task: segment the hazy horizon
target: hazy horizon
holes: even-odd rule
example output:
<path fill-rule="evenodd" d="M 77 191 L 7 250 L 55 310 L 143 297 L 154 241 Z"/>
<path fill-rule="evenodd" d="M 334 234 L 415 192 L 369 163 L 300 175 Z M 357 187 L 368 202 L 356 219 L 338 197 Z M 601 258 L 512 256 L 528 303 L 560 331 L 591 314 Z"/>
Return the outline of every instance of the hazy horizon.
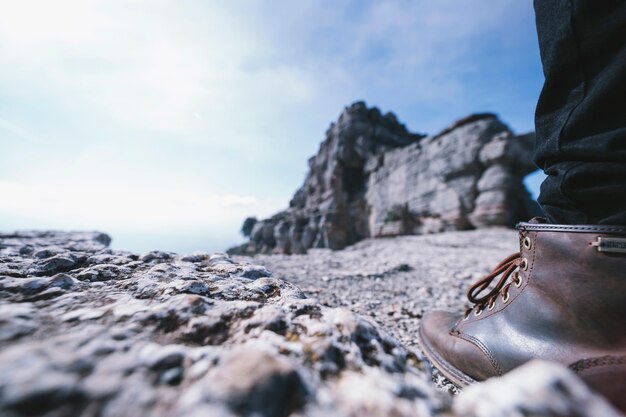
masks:
<path fill-rule="evenodd" d="M 271 8 L 259 0 L 226 2 L 114 0 L 0 1 L 0 90 L 0 231 L 35 229 L 100 230 L 113 236 L 113 248 L 137 251 L 160 249 L 182 252 L 223 250 L 244 240 L 239 231 L 245 216 L 264 218 L 286 207 L 292 195 L 305 179 L 308 158 L 315 154 L 329 124 L 352 102 L 361 100 L 395 114 L 411 131 L 432 134 L 470 113 L 495 112 L 519 134 L 533 129 L 533 111 L 543 81 L 531 3 L 508 0 L 493 2 L 444 0 L 439 2 L 392 0 L 388 2 L 311 0 L 298 2 L 276 0 Z M 531 191 L 537 192 L 539 175 L 530 180 Z"/>

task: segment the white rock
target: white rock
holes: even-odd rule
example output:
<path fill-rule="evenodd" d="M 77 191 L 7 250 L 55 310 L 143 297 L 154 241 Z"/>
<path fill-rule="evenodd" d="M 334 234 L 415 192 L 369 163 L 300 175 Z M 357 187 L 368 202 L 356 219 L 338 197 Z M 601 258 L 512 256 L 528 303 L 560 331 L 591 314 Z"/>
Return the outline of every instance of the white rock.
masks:
<path fill-rule="evenodd" d="M 460 415 L 471 417 L 514 417 L 565 416 L 588 417 L 623 417 L 605 399 L 595 394 L 572 372 L 563 366 L 558 364 L 544 361 L 534 360 L 518 368 L 499 378 L 492 378 L 482 383 L 474 384 L 463 391 L 454 404 L 454 410 Z"/>

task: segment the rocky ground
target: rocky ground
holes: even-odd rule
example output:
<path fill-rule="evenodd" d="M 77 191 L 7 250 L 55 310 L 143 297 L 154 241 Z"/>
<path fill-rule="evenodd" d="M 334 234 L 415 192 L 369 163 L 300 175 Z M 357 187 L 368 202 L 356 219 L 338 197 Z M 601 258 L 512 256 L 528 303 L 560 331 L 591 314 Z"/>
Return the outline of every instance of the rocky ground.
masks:
<path fill-rule="evenodd" d="M 324 305 L 331 307 L 344 307 L 372 319 L 401 341 L 405 347 L 416 349 L 416 337 L 419 320 L 425 311 L 439 309 L 462 312 L 466 306 L 466 290 L 474 281 L 488 273 L 500 261 L 518 249 L 517 232 L 502 227 L 478 231 L 456 232 L 419 236 L 403 236 L 392 238 L 367 239 L 337 252 L 326 249 L 310 249 L 306 255 L 257 255 L 253 258 L 233 257 L 238 261 L 251 260 L 267 267 L 275 277 L 297 285 L 307 297 L 314 298 Z"/>
<path fill-rule="evenodd" d="M 470 387 L 457 397 L 437 389 L 430 371 L 413 342 L 421 313 L 431 308 L 463 309 L 465 287 L 516 247 L 515 233 L 505 229 L 363 241 L 342 251 L 315 250 L 306 255 L 229 258 L 223 254 L 196 253 L 184 255 L 155 251 L 141 255 L 108 249 L 109 236 L 97 233 L 27 232 L 0 235 L 0 416 L 15 416 L 305 416 L 618 416 L 602 399 L 593 395 L 565 368 L 538 362 L 495 381 Z"/>

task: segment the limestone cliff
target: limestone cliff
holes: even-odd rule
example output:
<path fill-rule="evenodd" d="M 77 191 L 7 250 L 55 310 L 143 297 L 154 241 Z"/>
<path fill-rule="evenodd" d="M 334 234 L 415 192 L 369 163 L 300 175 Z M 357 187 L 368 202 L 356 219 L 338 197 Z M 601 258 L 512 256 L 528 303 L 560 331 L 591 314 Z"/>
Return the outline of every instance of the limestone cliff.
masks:
<path fill-rule="evenodd" d="M 493 226 L 509 226 L 538 214 L 538 208 L 523 185 L 523 177 L 537 168 L 532 164 L 533 133 L 517 136 L 493 114 L 475 114 L 460 120 L 436 135 L 428 136 L 412 133 L 390 113 L 384 115 L 376 108 L 368 108 L 362 101 L 345 108 L 336 123 L 331 124 L 317 154 L 309 160 L 309 171 L 302 186 L 291 199 L 289 208 L 251 226 L 249 219 L 246 225 L 250 232 L 250 243 L 231 249 L 229 253 L 304 253 L 309 248 L 324 248 L 339 249 L 368 237 L 431 233 L 452 230 L 461 230 Z"/>

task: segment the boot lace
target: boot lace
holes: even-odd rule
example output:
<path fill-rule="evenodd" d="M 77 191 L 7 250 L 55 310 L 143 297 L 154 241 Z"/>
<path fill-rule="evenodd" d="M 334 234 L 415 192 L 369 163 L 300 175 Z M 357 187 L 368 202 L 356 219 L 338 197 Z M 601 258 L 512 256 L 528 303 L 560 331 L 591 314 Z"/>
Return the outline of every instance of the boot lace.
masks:
<path fill-rule="evenodd" d="M 525 260 L 520 253 L 516 253 L 507 257 L 494 268 L 490 273 L 479 280 L 470 287 L 467 294 L 468 300 L 475 305 L 471 308 L 466 309 L 465 314 L 465 319 L 467 319 L 472 310 L 476 309 L 475 315 L 480 315 L 486 306 L 490 309 L 494 307 L 497 295 L 502 295 L 503 301 L 508 301 L 508 291 L 512 283 L 518 286 L 521 284 L 521 278 L 515 270 L 523 265 Z M 496 285 L 485 293 L 488 288 L 499 275 L 502 275 Z M 508 281 L 510 276 L 513 276 L 513 282 Z"/>

